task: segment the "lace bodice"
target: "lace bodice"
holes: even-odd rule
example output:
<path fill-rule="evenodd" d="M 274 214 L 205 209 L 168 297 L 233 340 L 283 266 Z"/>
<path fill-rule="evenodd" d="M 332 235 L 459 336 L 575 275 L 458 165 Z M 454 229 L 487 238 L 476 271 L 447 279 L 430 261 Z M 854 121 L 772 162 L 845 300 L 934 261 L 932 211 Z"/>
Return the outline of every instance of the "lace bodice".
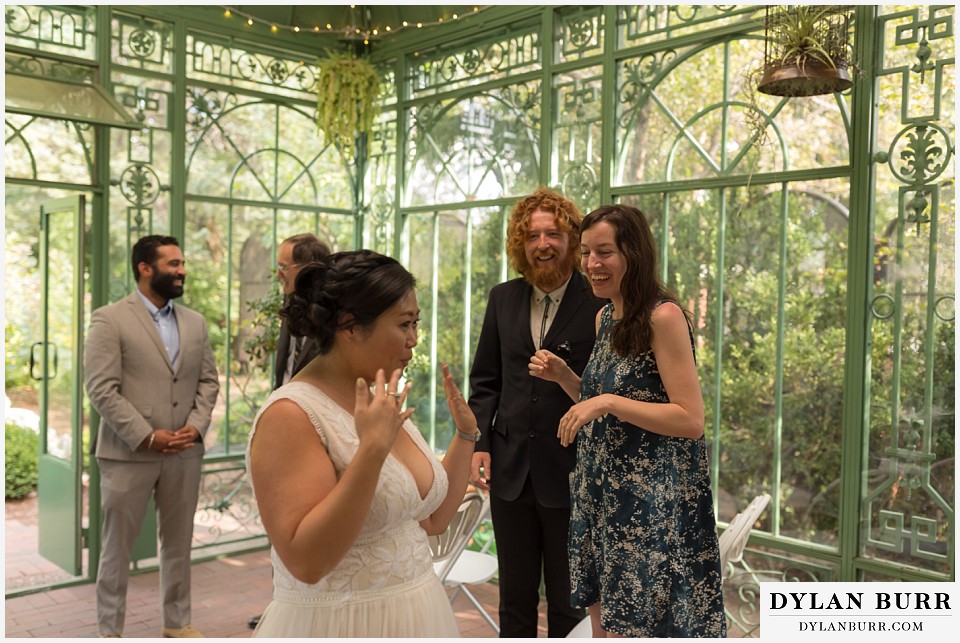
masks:
<path fill-rule="evenodd" d="M 384 463 L 368 517 L 355 544 L 340 563 L 318 583 L 309 585 L 297 580 L 285 567 L 276 552 L 272 552 L 275 592 L 294 592 L 302 596 L 306 594 L 320 601 L 344 602 L 371 593 L 397 588 L 432 571 L 432 560 L 426 534 L 418 523 L 429 516 L 441 503 L 447 492 L 446 473 L 413 423 L 407 420 L 402 427 L 431 463 L 433 471 L 433 482 L 425 498 L 421 498 L 412 474 L 395 456 L 389 455 Z M 353 417 L 317 388 L 304 382 L 292 382 L 278 389 L 266 400 L 255 420 L 249 438 L 253 438 L 257 423 L 264 410 L 277 400 L 289 399 L 302 408 L 309 418 L 326 448 L 339 478 L 359 446 Z M 247 467 L 249 475 L 249 446 L 248 442 Z"/>

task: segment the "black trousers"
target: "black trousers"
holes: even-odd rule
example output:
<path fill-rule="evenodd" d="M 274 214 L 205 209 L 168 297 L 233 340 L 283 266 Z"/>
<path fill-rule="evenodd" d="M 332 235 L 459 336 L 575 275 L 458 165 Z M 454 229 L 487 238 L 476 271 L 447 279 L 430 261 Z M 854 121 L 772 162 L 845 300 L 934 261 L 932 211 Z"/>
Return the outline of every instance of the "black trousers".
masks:
<path fill-rule="evenodd" d="M 529 476 L 520 495 L 515 501 L 505 501 L 491 494 L 491 511 L 499 563 L 500 600 L 499 613 L 502 638 L 537 637 L 539 594 L 542 573 L 546 591 L 548 631 L 549 638 L 563 638 L 584 616 L 584 610 L 570 606 L 570 581 L 567 544 L 569 521 L 569 508 L 550 508 L 542 506 L 536 500 Z"/>

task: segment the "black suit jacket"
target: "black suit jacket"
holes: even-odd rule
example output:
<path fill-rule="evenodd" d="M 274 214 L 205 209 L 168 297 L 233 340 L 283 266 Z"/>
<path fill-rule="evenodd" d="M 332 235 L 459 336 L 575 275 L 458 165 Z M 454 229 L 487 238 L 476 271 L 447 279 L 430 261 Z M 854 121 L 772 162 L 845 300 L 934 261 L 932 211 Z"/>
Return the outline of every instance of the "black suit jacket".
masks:
<path fill-rule="evenodd" d="M 536 497 L 542 505 L 556 508 L 569 507 L 569 475 L 575 463 L 575 446 L 562 447 L 556 433 L 560 419 L 573 402 L 558 384 L 531 376 L 527 367 L 536 347 L 530 331 L 530 305 L 532 286 L 524 279 L 518 278 L 496 286 L 491 290 L 470 376 L 470 406 L 477 418 L 482 435 L 476 450 L 491 453 L 491 471 L 485 473 L 491 484 L 491 492 L 507 502 L 518 497 L 529 474 Z M 578 375 L 582 374 L 594 344 L 596 313 L 606 301 L 595 298 L 585 277 L 580 272 L 574 272 L 542 347 L 555 353 L 561 343 L 569 346 L 569 364 Z"/>
<path fill-rule="evenodd" d="M 274 389 L 279 388 L 282 384 L 283 375 L 285 371 L 289 353 L 292 347 L 291 336 L 286 320 L 283 320 L 278 341 L 274 367 Z M 291 377 L 297 374 L 308 363 L 320 353 L 313 338 L 306 337 L 302 349 L 293 366 Z"/>

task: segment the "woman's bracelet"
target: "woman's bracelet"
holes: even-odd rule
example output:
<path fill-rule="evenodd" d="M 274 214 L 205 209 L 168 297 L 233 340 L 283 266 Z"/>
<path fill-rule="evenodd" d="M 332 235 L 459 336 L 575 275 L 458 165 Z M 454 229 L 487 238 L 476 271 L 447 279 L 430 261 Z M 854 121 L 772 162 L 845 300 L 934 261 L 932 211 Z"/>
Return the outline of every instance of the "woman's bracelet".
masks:
<path fill-rule="evenodd" d="M 456 429 L 456 434 L 458 438 L 474 443 L 479 442 L 481 435 L 479 428 L 475 428 L 473 433 L 469 433 L 462 431 L 459 427 L 455 427 Z"/>
<path fill-rule="evenodd" d="M 148 450 L 152 450 L 152 446 L 154 442 L 155 436 L 155 432 L 152 432 L 149 438 L 148 445 L 147 444 Z"/>

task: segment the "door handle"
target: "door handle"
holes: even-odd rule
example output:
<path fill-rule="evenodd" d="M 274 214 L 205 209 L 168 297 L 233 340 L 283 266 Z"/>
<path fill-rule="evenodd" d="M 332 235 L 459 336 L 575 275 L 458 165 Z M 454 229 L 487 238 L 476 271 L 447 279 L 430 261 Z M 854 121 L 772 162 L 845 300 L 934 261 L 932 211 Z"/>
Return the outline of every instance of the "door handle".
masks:
<path fill-rule="evenodd" d="M 52 379 L 56 377 L 58 370 L 58 350 L 56 344 L 50 344 L 53 350 L 52 365 L 52 375 L 48 376 L 42 374 L 39 376 L 35 374 L 35 368 L 38 362 L 35 349 L 39 346 L 44 346 L 45 342 L 39 341 L 33 343 L 31 347 L 29 363 L 30 377 L 37 381 L 41 381 L 45 379 Z"/>

